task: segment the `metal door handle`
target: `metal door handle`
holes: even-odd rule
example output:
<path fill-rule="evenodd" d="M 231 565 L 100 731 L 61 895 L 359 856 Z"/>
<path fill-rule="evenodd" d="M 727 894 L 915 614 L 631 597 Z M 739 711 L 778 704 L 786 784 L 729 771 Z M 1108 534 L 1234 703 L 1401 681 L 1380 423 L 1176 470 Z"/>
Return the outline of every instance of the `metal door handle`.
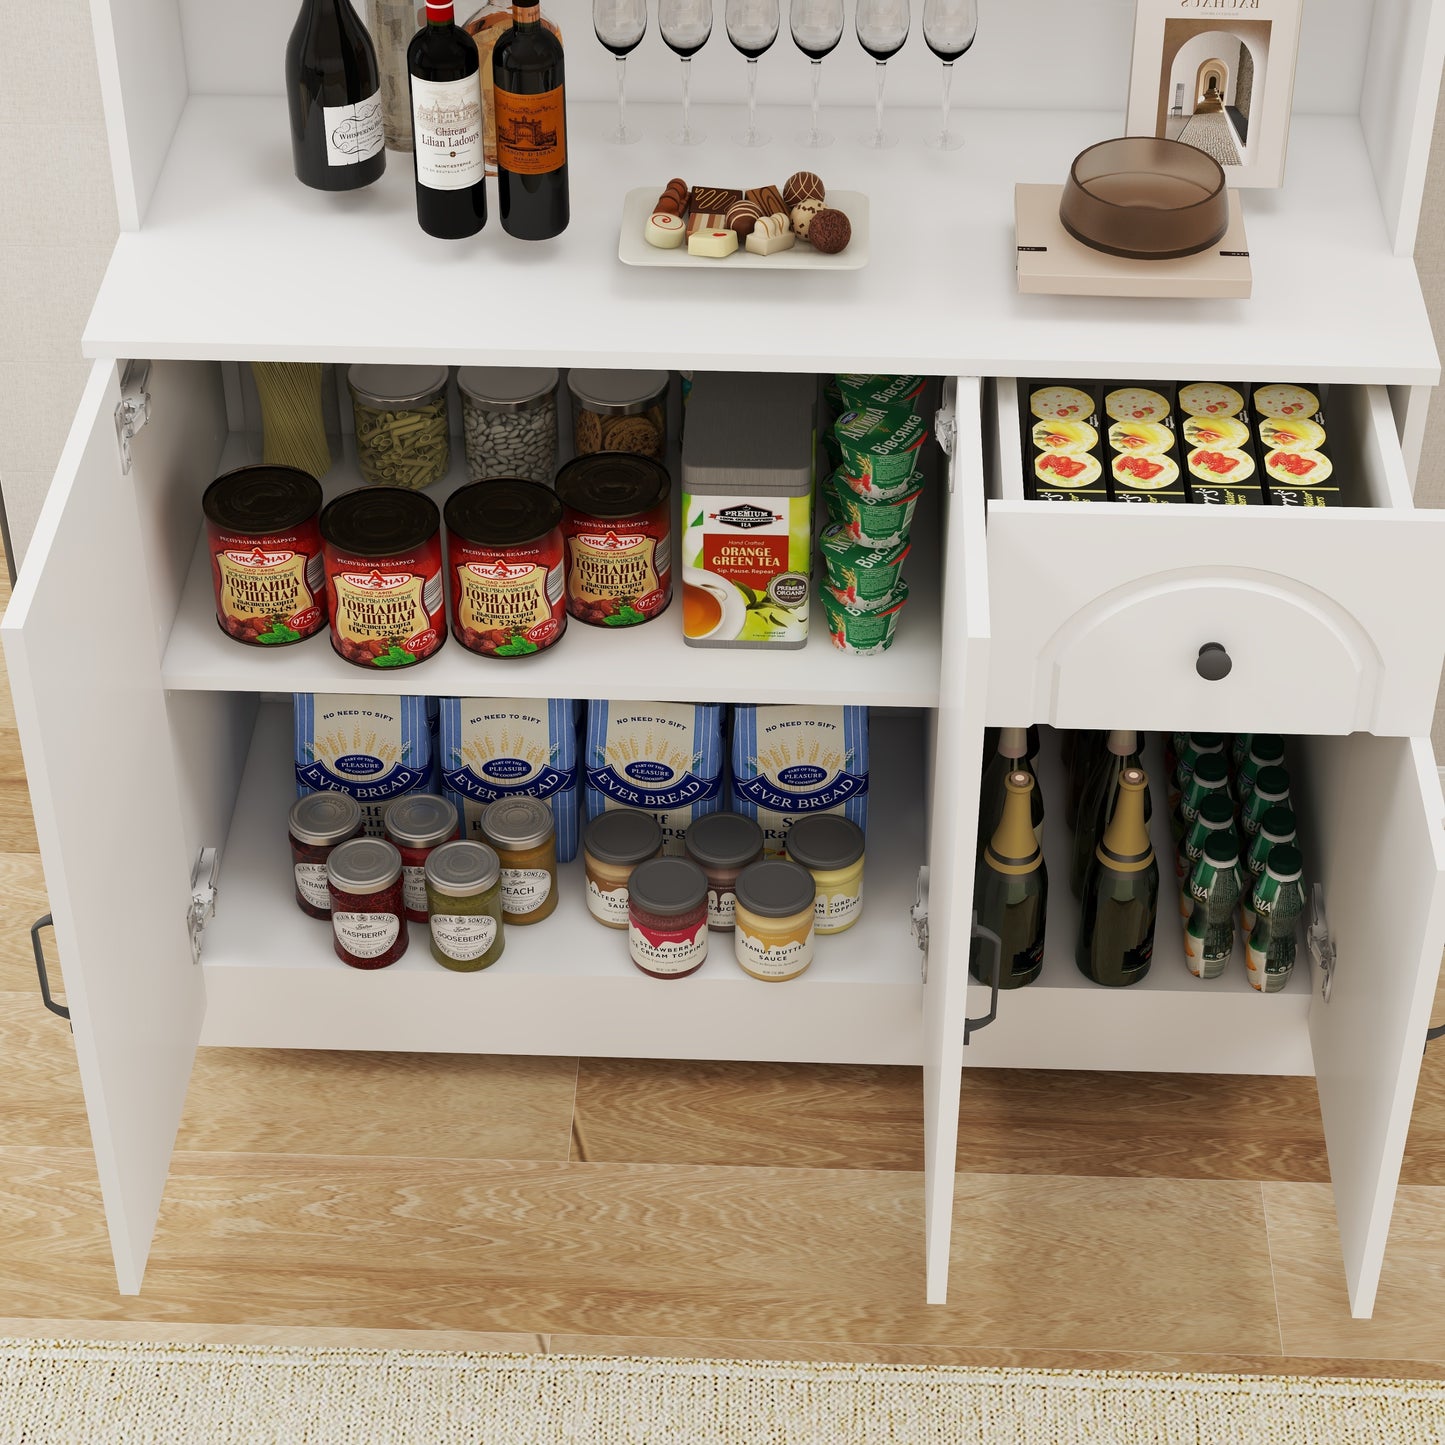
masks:
<path fill-rule="evenodd" d="M 972 919 L 971 936 L 979 938 L 992 946 L 993 959 L 990 1006 L 987 1014 L 977 1019 L 965 1018 L 963 1039 L 965 1046 L 970 1040 L 971 1034 L 983 1029 L 997 1019 L 1002 963 L 1002 941 L 996 933 L 980 925 L 975 914 Z"/>
<path fill-rule="evenodd" d="M 1200 647 L 1195 666 L 1200 677 L 1209 681 L 1218 681 L 1228 676 L 1232 669 L 1232 660 L 1224 646 L 1217 642 L 1207 642 Z"/>
<path fill-rule="evenodd" d="M 40 938 L 41 931 L 47 927 L 53 927 L 52 915 L 47 913 L 33 923 L 30 930 L 35 961 L 43 1003 L 47 1010 L 68 1021 L 72 1018 L 69 1008 L 55 1002 L 51 993 L 44 953 Z"/>

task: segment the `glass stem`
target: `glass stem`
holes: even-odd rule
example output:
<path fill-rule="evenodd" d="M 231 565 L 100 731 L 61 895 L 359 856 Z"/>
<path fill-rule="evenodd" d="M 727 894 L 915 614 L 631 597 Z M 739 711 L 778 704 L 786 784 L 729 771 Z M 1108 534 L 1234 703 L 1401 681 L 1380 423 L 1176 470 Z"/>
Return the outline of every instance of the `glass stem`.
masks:
<path fill-rule="evenodd" d="M 811 127 L 810 140 L 815 146 L 819 136 L 819 116 L 821 61 L 814 59 L 811 64 L 812 87 L 811 102 Z"/>
<path fill-rule="evenodd" d="M 875 137 L 875 143 L 881 144 L 883 137 L 884 91 L 886 75 L 886 62 L 876 62 Z"/>
<path fill-rule="evenodd" d="M 949 135 L 951 84 L 953 73 L 953 63 L 946 60 L 943 64 L 942 99 L 941 106 L 941 139 L 946 142 Z"/>
<path fill-rule="evenodd" d="M 626 56 L 618 56 L 617 61 L 618 126 L 618 135 L 622 138 L 626 133 Z"/>
<path fill-rule="evenodd" d="M 681 62 L 682 68 L 682 142 L 687 143 L 690 139 L 690 57 L 683 57 Z"/>
<path fill-rule="evenodd" d="M 756 132 L 756 79 L 757 63 L 755 59 L 748 59 L 748 121 L 747 132 L 750 140 Z"/>

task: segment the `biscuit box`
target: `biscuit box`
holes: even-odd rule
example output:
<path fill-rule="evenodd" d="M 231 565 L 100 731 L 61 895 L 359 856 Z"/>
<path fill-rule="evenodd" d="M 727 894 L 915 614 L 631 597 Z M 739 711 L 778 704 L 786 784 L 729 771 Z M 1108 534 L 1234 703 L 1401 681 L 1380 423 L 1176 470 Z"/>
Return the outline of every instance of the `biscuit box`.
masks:
<path fill-rule="evenodd" d="M 1104 455 L 1112 501 L 1134 503 L 1185 503 L 1188 499 L 1175 422 L 1175 388 L 1173 382 L 1111 382 L 1102 385 Z"/>
<path fill-rule="evenodd" d="M 1108 501 L 1110 497 L 1101 451 L 1099 394 L 1096 382 L 1038 380 L 1021 382 L 1019 395 L 1024 494 L 1029 499 L 1043 501 Z"/>
<path fill-rule="evenodd" d="M 1264 495 L 1248 401 L 1248 387 L 1242 383 L 1184 382 L 1176 392 L 1180 435 L 1191 502 L 1200 505 L 1263 505 Z"/>
<path fill-rule="evenodd" d="M 1259 460 L 1267 502 L 1271 505 L 1314 506 L 1343 506 L 1330 452 L 1328 428 L 1318 386 L 1293 383 L 1267 383 L 1255 385 L 1252 395 Z"/>

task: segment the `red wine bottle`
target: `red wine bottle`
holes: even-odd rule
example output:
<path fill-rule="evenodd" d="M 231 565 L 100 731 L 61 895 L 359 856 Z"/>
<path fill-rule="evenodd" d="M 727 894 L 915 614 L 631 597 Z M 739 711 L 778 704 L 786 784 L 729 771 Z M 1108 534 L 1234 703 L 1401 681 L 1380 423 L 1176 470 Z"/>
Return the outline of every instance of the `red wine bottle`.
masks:
<path fill-rule="evenodd" d="M 407 54 L 413 122 L 417 219 L 424 232 L 445 239 L 466 238 L 482 230 L 487 218 L 483 132 L 484 119 L 478 53 L 474 40 L 455 23 L 452 0 L 426 0 L 427 23 L 411 40 Z"/>
<path fill-rule="evenodd" d="M 563 50 L 560 40 L 542 24 L 539 4 L 513 3 L 513 26 L 498 39 L 493 49 L 494 104 L 496 123 L 499 203 L 502 223 L 508 234 L 526 240 L 547 240 L 565 231 L 570 219 Z"/>
<path fill-rule="evenodd" d="M 348 0 L 304 0 L 286 49 L 285 68 L 295 174 L 306 186 L 339 192 L 362 187 L 381 177 L 385 168 L 383 117 L 377 57 L 367 30 Z"/>

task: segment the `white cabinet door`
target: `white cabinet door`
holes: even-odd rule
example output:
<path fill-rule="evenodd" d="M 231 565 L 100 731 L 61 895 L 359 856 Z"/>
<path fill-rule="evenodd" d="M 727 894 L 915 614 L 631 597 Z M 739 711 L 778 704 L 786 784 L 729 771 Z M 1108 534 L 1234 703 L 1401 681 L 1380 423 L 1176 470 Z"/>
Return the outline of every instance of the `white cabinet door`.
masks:
<path fill-rule="evenodd" d="M 988 670 L 989 604 L 984 520 L 982 388 L 978 378 L 946 383 L 943 414 L 952 411 L 956 430 L 948 467 L 943 548 L 943 635 L 939 699 L 931 742 L 932 756 L 928 966 L 925 989 L 925 1138 L 928 1301 L 943 1303 L 947 1290 L 971 927 L 975 838 Z"/>
<path fill-rule="evenodd" d="M 121 396 L 113 363 L 97 363 L 90 379 L 2 627 L 3 639 L 120 1289 L 138 1292 L 200 1031 L 204 1002 L 201 971 L 192 960 L 186 923 L 190 870 L 160 670 L 161 647 L 170 619 L 150 565 L 152 535 L 141 524 L 137 496 L 146 488 L 146 461 L 188 438 L 200 410 L 177 405 L 168 422 L 137 439 L 132 474 L 123 475 L 113 414 Z M 208 466 L 212 455 L 198 450 L 190 465 Z"/>
<path fill-rule="evenodd" d="M 1373 1310 L 1445 936 L 1445 810 L 1432 750 L 1424 739 L 1357 737 L 1301 739 L 1307 786 L 1298 799 L 1307 875 L 1320 881 L 1337 961 L 1329 999 L 1323 1000 L 1318 977 L 1310 1015 L 1310 1033 L 1352 1313 L 1367 1318 Z"/>

